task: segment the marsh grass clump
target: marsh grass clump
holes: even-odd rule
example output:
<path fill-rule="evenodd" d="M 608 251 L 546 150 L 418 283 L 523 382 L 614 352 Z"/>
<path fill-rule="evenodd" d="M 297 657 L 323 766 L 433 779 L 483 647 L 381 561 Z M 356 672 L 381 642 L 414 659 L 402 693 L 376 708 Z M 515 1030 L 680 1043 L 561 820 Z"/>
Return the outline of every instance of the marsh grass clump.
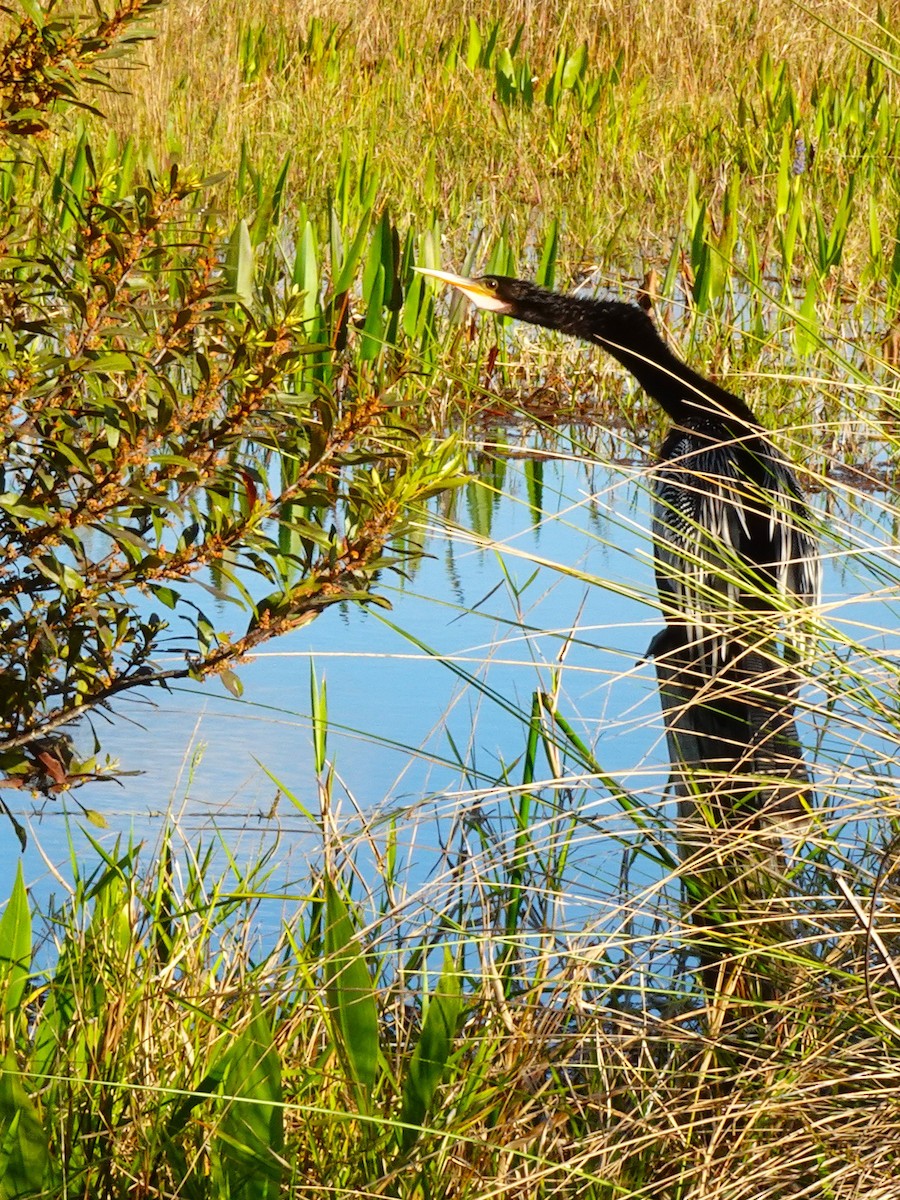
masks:
<path fill-rule="evenodd" d="M 883 348 L 900 309 L 895 244 L 900 203 L 888 164 L 897 155 L 896 44 L 885 22 L 871 18 L 863 46 L 839 7 L 807 13 L 785 0 L 770 0 L 755 16 L 723 23 L 712 8 L 665 4 L 651 23 L 642 14 L 598 20 L 561 5 L 537 15 L 510 11 L 410 15 L 384 7 L 345 19 L 328 7 L 220 10 L 218 5 L 171 7 L 155 15 L 158 37 L 141 44 L 147 64 L 128 71 L 128 92 L 104 97 L 104 123 L 90 116 L 58 138 L 68 167 L 57 186 L 77 184 L 78 141 L 86 138 L 98 166 L 122 166 L 120 189 L 146 164 L 160 178 L 170 162 L 201 164 L 207 176 L 225 172 L 203 202 L 232 231 L 244 220 L 259 282 L 289 278 L 303 293 L 310 333 L 344 344 L 362 326 L 362 361 L 381 359 L 383 345 L 397 346 L 397 401 L 420 422 L 517 407 L 513 397 L 540 392 L 553 364 L 575 385 L 579 406 L 603 420 L 648 426 L 617 378 L 593 358 L 518 334 L 471 330 L 460 307 L 439 335 L 408 267 L 413 263 L 533 277 L 540 283 L 638 295 L 650 277 L 656 313 L 689 357 L 744 395 L 763 419 L 791 406 L 799 456 L 817 452 L 823 427 L 834 432 L 833 449 L 846 458 L 861 455 L 860 421 L 878 438 L 883 402 L 895 385 Z M 333 289 L 335 327 L 315 323 L 316 300 Z M 194 77 L 180 68 L 187 46 L 205 69 Z M 440 383 L 429 376 L 440 349 Z M 14 186 L 29 187 L 24 168 Z"/>
<path fill-rule="evenodd" d="M 148 69 L 111 110 L 113 124 L 154 153 L 230 168 L 242 154 L 270 178 L 288 151 L 299 197 L 319 211 L 333 187 L 333 166 L 345 152 L 382 176 L 386 201 L 399 212 L 437 213 L 449 236 L 448 258 L 461 268 L 477 227 L 492 241 L 502 232 L 521 247 L 555 214 L 565 217 L 567 255 L 633 268 L 636 253 L 665 258 L 675 233 L 688 254 L 696 233 L 691 194 L 703 205 L 710 240 L 725 260 L 749 235 L 740 215 L 751 209 L 758 243 L 745 251 L 803 269 L 808 251 L 819 268 L 850 258 L 861 266 L 870 252 L 870 214 L 889 258 L 896 219 L 896 199 L 890 174 L 879 169 L 896 148 L 892 79 L 897 47 L 887 24 L 876 17 L 865 23 L 867 46 L 861 47 L 840 4 L 806 13 L 788 0 L 768 0 L 749 17 L 724 22 L 714 5 L 664 4 L 657 13 L 598 14 L 566 5 L 546 6 L 540 15 L 498 8 L 436 13 L 423 6 L 418 16 L 385 5 L 348 15 L 338 6 L 200 7 L 168 9 L 158 22 L 160 36 L 145 47 Z M 195 80 L 180 67 L 186 46 L 206 68 Z"/>
<path fill-rule="evenodd" d="M 432 883 L 416 885 L 399 869 L 363 890 L 360 869 L 374 846 L 386 850 L 384 830 L 364 825 L 337 841 L 323 827 L 322 859 L 288 901 L 283 923 L 270 920 L 273 857 L 224 871 L 215 841 L 191 847 L 176 826 L 168 828 L 152 855 L 122 844 L 76 876 L 69 898 L 46 913 L 33 913 L 20 878 L 0 923 L 5 1034 L 4 1175 L 29 1195 L 185 1196 L 242 1195 L 249 1177 L 265 1196 L 341 1191 L 414 1197 L 425 1191 L 471 1197 L 695 1195 L 743 1200 L 819 1188 L 838 1196 L 890 1196 L 894 1139 L 896 984 L 870 959 L 872 940 L 818 862 L 818 917 L 798 907 L 795 940 L 769 948 L 792 982 L 775 1002 L 760 1005 L 725 994 L 705 998 L 678 969 L 689 964 L 692 930 L 681 924 L 671 884 L 598 902 L 604 916 L 561 938 L 557 905 L 574 881 L 564 859 L 577 848 L 581 811 L 575 806 L 550 841 L 544 784 L 533 781 L 530 825 L 492 823 L 467 865 L 453 855 Z M 737 925 L 733 945 L 736 963 L 752 948 Z M 889 936 L 882 910 L 878 937 Z"/>

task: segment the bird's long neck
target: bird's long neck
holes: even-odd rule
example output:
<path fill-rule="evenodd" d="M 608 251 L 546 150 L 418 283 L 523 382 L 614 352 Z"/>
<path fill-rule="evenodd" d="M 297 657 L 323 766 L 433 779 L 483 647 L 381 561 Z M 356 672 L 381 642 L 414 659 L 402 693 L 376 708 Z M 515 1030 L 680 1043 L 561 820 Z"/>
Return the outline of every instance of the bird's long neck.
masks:
<path fill-rule="evenodd" d="M 627 368 L 644 389 L 677 424 L 693 424 L 700 420 L 733 418 L 742 425 L 757 427 L 757 422 L 745 402 L 696 372 L 675 355 L 661 338 L 649 316 L 636 305 L 616 300 L 599 300 L 574 296 L 553 296 L 554 304 L 523 306 L 515 315 L 523 320 L 557 329 L 600 346 Z"/>
<path fill-rule="evenodd" d="M 632 373 L 645 392 L 658 403 L 676 424 L 691 424 L 699 418 L 735 418 L 742 423 L 756 424 L 754 415 L 744 401 L 695 371 L 675 355 L 651 326 L 648 332 L 653 335 L 637 346 L 618 341 L 616 335 L 595 334 L 590 340 L 600 345 Z"/>

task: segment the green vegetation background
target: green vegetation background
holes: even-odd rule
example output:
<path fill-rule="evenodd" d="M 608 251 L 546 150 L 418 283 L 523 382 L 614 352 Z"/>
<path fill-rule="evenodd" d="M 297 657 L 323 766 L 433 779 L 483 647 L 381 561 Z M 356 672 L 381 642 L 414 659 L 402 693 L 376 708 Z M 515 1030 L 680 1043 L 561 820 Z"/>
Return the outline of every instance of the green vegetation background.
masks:
<path fill-rule="evenodd" d="M 184 864 L 166 843 L 151 862 L 133 846 L 104 853 L 55 914 L 33 914 L 20 878 L 0 923 L 4 1053 L 0 1084 L 0 1197 L 574 1197 L 706 1200 L 897 1195 L 900 1001 L 889 841 L 899 817 L 891 763 L 864 763 L 842 786 L 866 821 L 864 833 L 827 820 L 791 878 L 804 891 L 792 941 L 770 949 L 791 981 L 778 1003 L 762 1010 L 731 995 L 703 996 L 688 970 L 691 933 L 660 815 L 638 813 L 543 694 L 523 717 L 516 785 L 498 778 L 496 824 L 482 823 L 478 869 L 452 875 L 454 886 L 411 894 L 395 872 L 398 819 L 345 841 L 334 832 L 325 691 L 313 680 L 311 710 L 321 852 L 275 950 L 258 952 L 252 906 L 267 890 L 267 863 L 217 876 L 209 846 Z M 652 295 L 660 319 L 685 353 L 746 395 L 818 489 L 844 486 L 847 499 L 894 478 L 895 327 L 900 299 L 897 6 L 714 2 L 460 5 L 456 6 L 173 3 L 153 17 L 158 31 L 114 79 L 130 93 L 92 96 L 104 115 L 70 112 L 43 145 L 66 195 L 84 195 L 86 153 L 122 196 L 150 169 L 161 177 L 174 165 L 212 178 L 196 208 L 228 238 L 236 293 L 294 285 L 309 328 L 343 353 L 361 393 L 383 398 L 419 431 L 525 419 L 537 402 L 647 441 L 659 419 L 623 390 L 614 369 L 575 348 L 497 336 L 489 321 L 470 329 L 461 308 L 438 309 L 411 265 L 499 270 Z M 556 935 L 578 805 L 560 815 L 553 785 L 576 771 L 616 797 L 635 822 L 622 862 L 641 855 L 664 880 L 650 897 L 623 886 L 618 932 L 604 943 Z M 823 710 L 853 698 L 858 726 L 896 733 L 896 664 L 873 655 L 863 666 L 846 635 L 822 670 Z M 26 159 L 6 165 L 5 204 L 28 196 Z M 36 938 L 52 939 L 53 967 L 31 970 Z M 732 933 L 735 960 L 755 947 L 738 920 Z M 328 306 L 335 293 L 347 296 L 347 320 Z M 373 881 L 358 863 L 375 859 L 382 874 Z M 884 562 L 884 588 L 895 585 L 896 567 Z"/>

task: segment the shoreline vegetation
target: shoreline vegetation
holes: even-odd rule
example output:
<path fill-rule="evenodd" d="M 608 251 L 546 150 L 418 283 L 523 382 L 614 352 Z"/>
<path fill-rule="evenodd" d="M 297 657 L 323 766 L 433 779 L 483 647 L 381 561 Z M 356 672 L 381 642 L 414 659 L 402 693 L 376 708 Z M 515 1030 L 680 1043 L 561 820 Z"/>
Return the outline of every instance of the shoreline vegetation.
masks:
<path fill-rule="evenodd" d="M 254 245 L 273 234 L 288 268 L 301 241 L 314 253 L 302 281 L 320 293 L 328 289 L 335 222 L 345 233 L 378 216 L 424 265 L 529 276 L 552 286 L 599 288 L 632 297 L 649 292 L 661 324 L 689 358 L 742 393 L 764 424 L 783 430 L 788 452 L 820 471 L 875 467 L 885 438 L 891 443 L 900 296 L 900 193 L 892 167 L 900 151 L 897 35 L 880 9 L 861 10 L 848 30 L 845 6 L 819 3 L 810 10 L 777 0 L 727 18 L 719 5 L 664 4 L 658 13 L 556 4 L 539 14 L 515 4 L 409 17 L 384 7 L 350 16 L 326 5 L 220 11 L 215 4 L 179 5 L 161 11 L 159 36 L 141 49 L 147 65 L 127 77 L 131 92 L 104 103 L 104 134 L 115 130 L 114 158 L 131 138 L 126 158 L 199 163 L 227 178 L 212 194 L 213 212 L 227 223 L 247 217 Z M 551 338 L 508 332 L 493 362 L 494 334 L 468 325 L 463 304 L 454 303 L 450 336 L 440 331 L 441 372 L 434 372 L 434 348 L 425 354 L 423 388 L 400 388 L 420 420 L 465 422 L 484 408 L 506 421 L 528 407 L 613 422 L 652 440 L 660 434 L 659 416 L 598 356 Z M 181 64 L 192 59 L 205 63 L 201 88 Z M 362 320 L 370 298 L 354 294 Z"/>
<path fill-rule="evenodd" d="M 236 422 L 216 443 L 231 474 L 191 509 L 217 550 L 195 560 L 131 496 L 111 502 L 108 530 L 138 586 L 162 586 L 160 547 L 197 569 L 229 567 L 224 541 L 253 533 L 257 567 L 346 565 L 303 610 L 297 576 L 264 603 L 244 596 L 252 633 L 296 627 L 336 599 L 377 603 L 380 573 L 414 557 L 423 500 L 460 484 L 465 466 L 503 489 L 489 446 L 516 425 L 551 442 L 562 419 L 568 452 L 643 455 L 660 440 L 661 417 L 603 356 L 439 302 L 413 265 L 531 276 L 545 284 L 645 296 L 678 352 L 745 398 L 823 504 L 844 514 L 825 551 L 868 570 L 880 623 L 840 624 L 825 605 L 800 665 L 808 681 L 797 707 L 821 805 L 811 837 L 784 857 L 782 886 L 742 913 L 738 889 L 695 895 L 679 873 L 673 807 L 662 793 L 649 805 L 608 772 L 561 686 L 565 649 L 518 711 L 522 739 L 448 818 L 442 869 L 412 884 L 409 811 L 358 815 L 352 833 L 343 822 L 324 682 L 311 676 L 309 719 L 317 797 L 285 796 L 320 841 L 296 890 L 272 896 L 272 859 L 221 868 L 224 839 L 189 840 L 170 827 L 155 848 L 96 840 L 93 865 L 72 864 L 64 901 L 36 912 L 20 872 L 0 920 L 0 1196 L 207 1200 L 326 1196 L 535 1200 L 896 1200 L 900 1148 L 900 951 L 896 862 L 898 689 L 895 625 L 900 315 L 900 45 L 891 7 L 768 0 L 739 13 L 713 0 L 631 4 L 369 5 L 123 1 L 97 45 L 124 45 L 121 59 L 55 64 L 59 113 L 21 104 L 4 125 L 0 182 L 4 379 L 8 419 L 2 518 L 18 537 L 49 517 L 9 497 L 50 401 L 59 432 L 116 416 L 51 485 L 29 458 L 33 490 L 74 495 L 102 454 L 181 435 L 177 387 L 196 399 L 264 395 L 250 428 Z M 29 756 L 7 738 L 3 772 L 51 796 L 101 767 L 65 758 L 61 739 Z M 569 905 L 592 838 L 617 837 L 622 864 L 596 919 L 574 926 Z M 53 530 L 42 562 L 81 621 L 83 582 L 65 576 L 80 545 Z M 22 643 L 47 655 L 53 681 L 85 667 L 43 615 Z M 697 978 L 703 939 L 693 917 L 711 911 L 730 960 L 718 987 Z M 764 959 L 780 985 L 772 1000 L 741 994 L 741 966 Z M 853 527 L 858 500 L 875 489 L 883 515 L 878 542 Z M 231 643 L 198 618 L 193 673 Z M 0 24 L 0 40 L 52 18 L 32 0 Z M 274 897 L 286 910 L 275 944 L 262 945 L 254 918 Z M 602 793 L 622 820 L 605 835 L 585 810 Z M 188 488 L 168 447 L 166 486 Z M 144 383 L 129 309 L 140 313 Z M 155 35 L 125 46 L 140 17 Z M 208 292 L 192 292 L 200 253 Z M 152 208 L 161 195 L 172 201 L 171 222 Z M 334 442 L 334 471 L 313 470 Z M 220 324 L 199 321 L 210 295 Z M 52 716 L 53 688 L 33 702 Z M 279 470 L 283 504 L 267 493 Z M 469 536 L 491 550 L 490 529 Z"/>

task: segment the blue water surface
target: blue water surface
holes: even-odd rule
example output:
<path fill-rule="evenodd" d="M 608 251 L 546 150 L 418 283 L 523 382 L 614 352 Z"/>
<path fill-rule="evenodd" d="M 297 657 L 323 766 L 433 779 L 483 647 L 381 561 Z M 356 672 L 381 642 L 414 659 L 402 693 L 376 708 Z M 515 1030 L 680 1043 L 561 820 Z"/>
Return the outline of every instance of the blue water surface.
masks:
<path fill-rule="evenodd" d="M 73 877 L 72 854 L 84 871 L 99 861 L 92 840 L 111 852 L 116 843 L 143 842 L 143 861 L 150 862 L 166 824 L 174 823 L 176 847 L 187 856 L 211 844 L 222 870 L 270 854 L 268 921 L 306 895 L 310 866 L 321 860 L 323 833 L 310 718 L 310 664 L 327 688 L 327 757 L 335 771 L 328 825 L 350 839 L 372 829 L 359 856 L 364 869 L 377 874 L 380 848 L 393 820 L 401 871 L 412 893 L 440 883 L 454 829 L 512 804 L 501 781 L 519 782 L 534 693 L 555 691 L 558 709 L 607 773 L 652 809 L 665 810 L 666 755 L 652 665 L 640 660 L 660 621 L 654 598 L 646 472 L 642 464 L 604 465 L 573 453 L 509 458 L 501 491 L 477 481 L 436 502 L 424 537 L 425 553 L 405 578 L 385 575 L 378 590 L 392 603 L 391 611 L 348 605 L 332 608 L 310 625 L 270 645 L 239 670 L 244 696 L 235 700 L 217 681 L 121 703 L 112 722 L 96 724 L 104 747 L 135 775 L 47 801 L 16 796 L 13 810 L 28 829 L 28 849 L 19 857 L 11 830 L 0 870 L 0 896 L 8 894 L 19 860 L 33 897 L 42 908 L 63 897 Z M 825 609 L 835 627 L 888 655 L 898 648 L 891 582 L 899 573 L 889 497 L 817 498 L 835 542 L 826 546 Z M 600 779 L 578 778 L 550 788 L 562 807 L 575 795 L 584 821 L 573 841 L 565 924 L 582 925 L 615 898 L 634 825 Z M 861 751 L 859 731 L 811 714 L 803 722 L 803 738 L 822 760 L 828 780 L 842 778 L 893 752 L 876 732 Z M 659 884 L 650 868 L 631 885 L 651 889 Z M 79 804 L 103 816 L 105 830 L 86 821 Z M 552 835 L 552 806 L 534 816 L 547 830 Z"/>

